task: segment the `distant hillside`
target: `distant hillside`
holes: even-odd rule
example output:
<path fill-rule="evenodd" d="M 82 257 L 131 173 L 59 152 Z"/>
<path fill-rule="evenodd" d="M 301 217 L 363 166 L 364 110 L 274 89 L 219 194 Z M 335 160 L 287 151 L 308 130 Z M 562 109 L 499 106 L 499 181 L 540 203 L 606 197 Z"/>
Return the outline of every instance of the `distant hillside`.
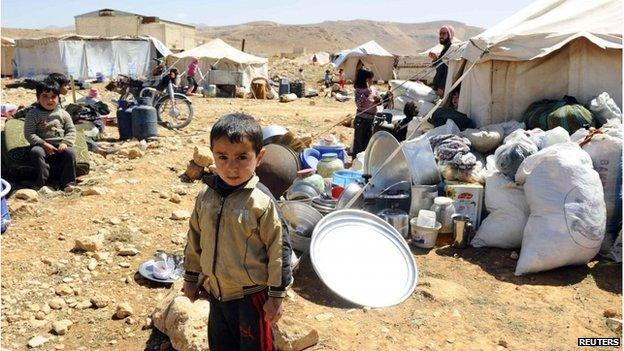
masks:
<path fill-rule="evenodd" d="M 254 22 L 231 26 L 214 27 L 200 26 L 197 30 L 197 37 L 207 39 L 220 38 L 238 48 L 241 44 L 242 38 L 246 39 L 246 51 L 268 55 L 290 52 L 295 47 L 305 47 L 308 52 L 321 51 L 335 52 L 342 49 L 351 48 L 371 40 L 375 40 L 390 52 L 397 54 L 413 54 L 428 48 L 436 44 L 438 40 L 438 29 L 444 24 L 452 24 L 456 31 L 456 36 L 462 40 L 480 33 L 484 29 L 453 21 L 441 21 L 411 24 L 407 23 L 383 22 L 364 20 L 354 20 L 352 21 L 328 21 L 316 24 L 302 25 L 285 25 L 272 22 Z"/>
<path fill-rule="evenodd" d="M 266 21 L 260 21 L 236 25 L 213 27 L 198 25 L 196 37 L 199 41 L 220 38 L 240 49 L 242 39 L 246 39 L 246 51 L 261 54 L 268 56 L 285 52 L 290 52 L 296 47 L 305 47 L 308 52 L 321 51 L 334 52 L 344 49 L 351 48 L 371 40 L 375 40 L 387 50 L 395 54 L 412 54 L 422 51 L 436 44 L 438 40 L 438 30 L 444 24 L 450 24 L 454 26 L 457 38 L 464 39 L 482 32 L 482 28 L 470 26 L 454 21 L 441 21 L 421 23 L 403 23 L 362 20 L 350 21 L 328 21 L 316 24 L 296 25 L 287 25 Z M 42 29 L 2 28 L 2 36 L 16 39 L 23 38 L 33 38 L 74 33 L 74 27 L 48 28 Z"/>

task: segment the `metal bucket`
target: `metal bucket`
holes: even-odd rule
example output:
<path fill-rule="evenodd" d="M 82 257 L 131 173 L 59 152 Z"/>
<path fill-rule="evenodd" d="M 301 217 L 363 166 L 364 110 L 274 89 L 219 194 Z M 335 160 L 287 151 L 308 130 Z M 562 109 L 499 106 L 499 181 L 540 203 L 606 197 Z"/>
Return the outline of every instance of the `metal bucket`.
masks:
<path fill-rule="evenodd" d="M 434 198 L 438 196 L 437 185 L 411 185 L 411 199 L 410 212 L 409 210 L 410 217 L 417 217 L 420 210 L 423 209 L 429 210 L 433 204 Z"/>

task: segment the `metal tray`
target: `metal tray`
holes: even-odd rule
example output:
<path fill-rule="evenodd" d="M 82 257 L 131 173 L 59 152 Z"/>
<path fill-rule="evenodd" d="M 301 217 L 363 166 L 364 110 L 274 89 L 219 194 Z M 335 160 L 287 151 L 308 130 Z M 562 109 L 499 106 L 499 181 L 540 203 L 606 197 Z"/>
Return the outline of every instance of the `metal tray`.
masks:
<path fill-rule="evenodd" d="M 317 223 L 323 218 L 322 214 L 313 207 L 306 203 L 295 201 L 283 201 L 280 205 L 281 210 L 285 220 L 289 226 L 302 236 L 310 237 Z"/>
<path fill-rule="evenodd" d="M 399 304 L 411 295 L 416 286 L 418 272 L 414 259 L 406 242 L 394 228 L 379 218 L 364 211 L 347 209 L 333 212 L 322 219 L 317 225 L 312 236 L 310 251 L 312 264 L 318 276 L 330 289 L 343 298 L 358 305 L 374 307 L 385 307 Z"/>
<path fill-rule="evenodd" d="M 364 168 L 364 173 L 373 175 L 365 192 L 367 196 L 372 197 L 376 196 L 385 188 L 402 181 L 407 181 L 407 190 L 409 190 L 409 185 L 411 181 L 411 173 L 404 154 L 402 150 L 397 153 L 388 164 L 385 165 L 383 169 L 376 174 L 383 164 L 400 144 L 390 133 L 383 131 L 378 131 L 371 137 L 365 153 Z"/>

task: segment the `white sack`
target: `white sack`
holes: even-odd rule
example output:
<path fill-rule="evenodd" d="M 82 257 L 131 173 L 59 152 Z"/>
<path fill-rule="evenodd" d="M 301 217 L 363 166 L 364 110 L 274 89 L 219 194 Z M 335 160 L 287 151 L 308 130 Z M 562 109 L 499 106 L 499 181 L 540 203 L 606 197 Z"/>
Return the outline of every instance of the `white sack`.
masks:
<path fill-rule="evenodd" d="M 420 82 L 416 82 L 400 80 L 390 80 L 389 82 L 391 90 L 396 97 L 404 95 L 410 98 L 414 101 L 422 100 L 430 102 L 434 102 L 438 97 L 435 93 L 432 88 Z"/>
<path fill-rule="evenodd" d="M 609 95 L 607 92 L 603 92 L 590 102 L 589 109 L 600 124 L 604 124 L 610 119 L 617 119 L 622 120 L 622 113 L 620 109 L 615 102 Z"/>
<path fill-rule="evenodd" d="M 522 133 L 514 133 L 508 137 L 503 145 L 495 150 L 494 157 L 496 168 L 504 175 L 510 179 L 513 180 L 518 169 L 524 160 L 528 157 L 538 152 L 538 148 L 529 137 Z"/>
<path fill-rule="evenodd" d="M 424 116 L 432 110 L 435 105 L 434 103 L 428 101 L 422 100 L 418 100 L 417 105 L 418 109 L 418 113 L 417 116 L 422 117 L 420 116 Z"/>
<path fill-rule="evenodd" d="M 505 134 L 502 126 L 498 125 L 489 125 L 491 126 L 486 126 L 480 129 L 467 129 L 461 132 L 460 134 L 470 140 L 472 148 L 477 151 L 483 153 L 487 153 L 497 148 L 502 142 Z"/>
<path fill-rule="evenodd" d="M 556 128 L 546 131 L 544 136 L 542 148 L 545 148 L 557 144 L 566 143 L 571 141 L 568 131 L 561 127 L 556 127 Z"/>
<path fill-rule="evenodd" d="M 485 190 L 485 205 L 490 214 L 482 222 L 474 239 L 472 240 L 471 245 L 475 247 L 494 247 L 506 249 L 515 249 L 521 246 L 524 229 L 529 216 L 529 208 L 525 197 L 523 188 L 499 173 L 495 173 L 486 179 Z"/>
<path fill-rule="evenodd" d="M 516 275 L 544 271 L 568 265 L 585 264 L 597 254 L 604 236 L 606 220 L 606 211 L 603 192 L 598 173 L 592 167 L 592 161 L 588 154 L 575 143 L 563 143 L 547 148 L 529 157 L 524 161 L 516 174 L 516 182 L 524 185 L 525 194 L 530 210 L 530 215 L 525 227 L 520 255 L 515 272 Z"/>

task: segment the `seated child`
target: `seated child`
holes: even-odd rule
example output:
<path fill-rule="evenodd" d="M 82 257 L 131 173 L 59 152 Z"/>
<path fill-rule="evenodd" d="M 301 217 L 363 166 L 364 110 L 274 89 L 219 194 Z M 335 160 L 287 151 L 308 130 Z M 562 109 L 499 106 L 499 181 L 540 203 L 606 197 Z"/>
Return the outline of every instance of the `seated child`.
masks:
<path fill-rule="evenodd" d="M 255 171 L 264 155 L 261 127 L 252 116 L 239 113 L 222 116 L 213 126 L 210 135 L 210 145 L 215 158 L 216 174 L 205 179 L 207 186 L 198 194 L 190 220 L 184 261 L 185 275 L 184 293 L 192 301 L 202 294 L 206 294 L 210 303 L 208 326 L 208 341 L 210 350 L 273 350 L 271 325 L 279 319 L 282 313 L 282 302 L 292 278 L 290 262 L 291 251 L 287 227 L 281 219 L 276 202 L 267 188 L 260 183 Z"/>
<path fill-rule="evenodd" d="M 48 182 L 51 167 L 60 169 L 59 187 L 67 192 L 73 191 L 76 180 L 76 155 L 73 147 L 76 139 L 76 131 L 71 116 L 59 106 L 59 85 L 47 79 L 36 87 L 37 106 L 29 111 L 25 119 L 24 134 L 27 141 L 31 144 L 30 157 L 35 167 L 37 176 L 36 185 L 41 188 Z"/>

